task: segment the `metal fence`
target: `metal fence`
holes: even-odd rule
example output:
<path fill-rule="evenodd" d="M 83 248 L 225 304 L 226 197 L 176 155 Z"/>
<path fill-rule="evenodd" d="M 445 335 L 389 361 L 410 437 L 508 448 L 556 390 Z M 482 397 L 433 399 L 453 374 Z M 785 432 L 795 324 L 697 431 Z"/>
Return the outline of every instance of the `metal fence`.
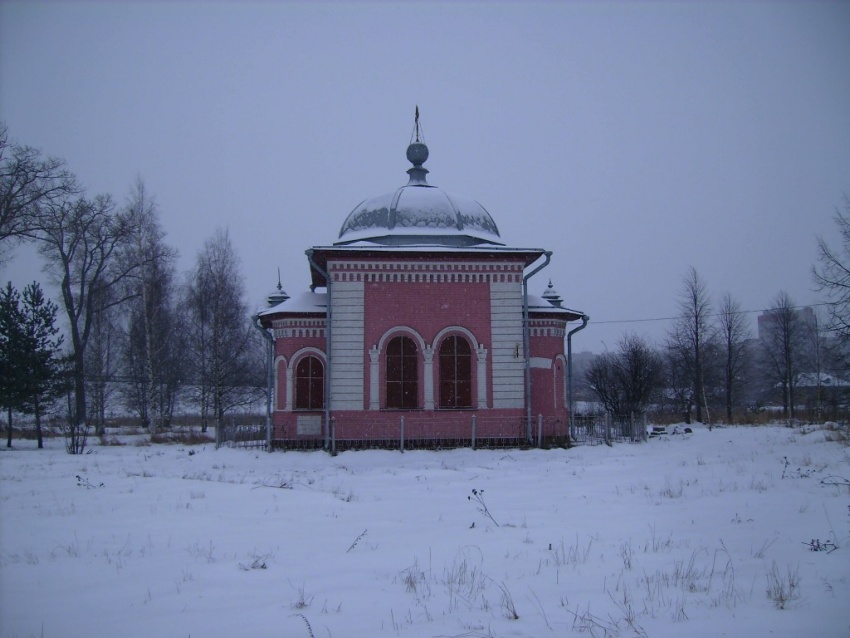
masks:
<path fill-rule="evenodd" d="M 646 415 L 620 415 L 601 414 L 597 415 L 574 415 L 570 429 L 571 444 L 596 445 L 603 443 L 624 442 L 642 442 L 647 440 L 647 434 Z"/>
<path fill-rule="evenodd" d="M 273 448 L 286 450 L 325 449 L 333 454 L 343 450 L 372 449 L 389 449 L 402 451 L 415 449 L 484 448 L 545 448 L 620 442 L 641 442 L 647 440 L 646 415 L 613 416 L 609 415 L 576 415 L 571 425 L 566 418 L 537 416 L 530 419 L 523 416 L 486 416 L 476 413 L 458 415 L 450 419 L 442 418 L 437 421 L 429 417 L 410 414 L 400 415 L 394 422 L 371 425 L 366 435 L 361 424 L 349 424 L 343 419 L 332 418 L 329 432 L 309 437 L 302 436 L 275 438 L 272 442 Z"/>
<path fill-rule="evenodd" d="M 568 427 L 565 419 L 539 415 L 530 419 L 520 416 L 511 417 L 499 416 L 490 417 L 477 414 L 465 414 L 450 419 L 442 418 L 438 421 L 424 416 L 400 415 L 398 421 L 371 429 L 368 435 L 364 436 L 361 427 L 349 428 L 344 421 L 332 419 L 329 437 L 329 451 L 333 453 L 345 449 L 367 449 L 374 448 L 406 450 L 415 449 L 442 449 L 464 447 L 481 448 L 534 447 L 552 447 L 568 445 Z M 275 447 L 290 447 L 287 441 L 274 440 Z"/>
<path fill-rule="evenodd" d="M 249 425 L 234 424 L 222 426 L 219 436 L 218 446 L 252 448 L 267 448 L 268 443 L 266 426 L 254 424 Z"/>

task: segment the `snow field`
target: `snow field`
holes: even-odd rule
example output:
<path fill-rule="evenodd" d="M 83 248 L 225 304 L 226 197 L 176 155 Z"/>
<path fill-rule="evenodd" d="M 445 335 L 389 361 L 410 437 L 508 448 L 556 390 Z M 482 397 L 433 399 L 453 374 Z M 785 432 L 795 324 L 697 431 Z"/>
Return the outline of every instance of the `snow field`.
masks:
<path fill-rule="evenodd" d="M 850 478 L 850 448 L 830 440 L 829 430 L 775 427 L 696 429 L 692 435 L 672 435 L 637 445 L 582 447 L 566 450 L 394 451 L 279 453 L 174 445 L 93 446 L 89 454 L 69 457 L 58 440 L 39 452 L 26 440 L 0 453 L 0 638 L 39 636 L 418 636 L 847 636 L 850 624 L 850 490 L 829 478 Z M 834 551 L 811 551 L 813 540 L 839 545 Z"/>

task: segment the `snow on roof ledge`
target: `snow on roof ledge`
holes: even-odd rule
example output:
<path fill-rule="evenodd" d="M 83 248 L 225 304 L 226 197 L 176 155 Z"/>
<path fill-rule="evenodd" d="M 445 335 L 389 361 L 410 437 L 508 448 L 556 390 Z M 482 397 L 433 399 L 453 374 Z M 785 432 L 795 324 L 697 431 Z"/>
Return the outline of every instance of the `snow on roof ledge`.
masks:
<path fill-rule="evenodd" d="M 261 317 L 284 313 L 317 313 L 324 314 L 327 310 L 327 292 L 313 292 L 307 291 L 298 294 L 274 306 L 263 309 L 256 314 Z"/>

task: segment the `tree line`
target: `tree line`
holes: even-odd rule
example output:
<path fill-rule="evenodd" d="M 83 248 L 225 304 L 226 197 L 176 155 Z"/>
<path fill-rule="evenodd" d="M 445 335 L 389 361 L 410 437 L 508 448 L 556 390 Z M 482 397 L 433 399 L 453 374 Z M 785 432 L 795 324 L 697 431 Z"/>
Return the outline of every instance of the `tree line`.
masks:
<path fill-rule="evenodd" d="M 13 413 L 35 414 L 40 446 L 41 418 L 46 409 L 62 410 L 68 453 L 83 453 L 90 427 L 102 434 L 110 405 L 117 400 L 153 434 L 169 426 L 180 402 L 200 414 L 202 431 L 213 425 L 218 433 L 228 411 L 256 401 L 265 391 L 265 342 L 250 320 L 239 261 L 226 230 L 218 229 L 204 242 L 191 271 L 180 276 L 176 269 L 178 250 L 168 245 L 156 201 L 138 177 L 121 205 L 109 194 L 88 195 L 62 159 L 43 156 L 38 150 L 9 141 L 7 126 L 0 124 L 0 262 L 10 259 L 10 253 L 21 241 L 35 244 L 42 259 L 47 282 L 58 290 L 58 305 L 45 298 L 40 282 L 35 281 L 19 292 L 9 283 L 0 295 L 0 406 L 6 413 L 10 447 Z M 62 314 L 64 333 L 56 324 Z"/>
<path fill-rule="evenodd" d="M 189 273 L 177 273 L 177 250 L 167 243 L 157 203 L 139 177 L 121 205 L 109 194 L 88 195 L 62 159 L 44 156 L 36 149 L 9 141 L 7 128 L 0 122 L 0 264 L 21 241 L 34 244 L 42 258 L 47 282 L 58 290 L 58 305 L 47 298 L 37 280 L 18 292 L 9 282 L 0 292 L 0 407 L 7 415 L 7 445 L 11 446 L 12 418 L 15 413 L 33 414 L 41 447 L 41 417 L 47 412 L 62 412 L 68 452 L 82 453 L 91 427 L 102 434 L 110 407 L 118 401 L 153 434 L 169 427 L 180 403 L 200 415 L 202 431 L 214 426 L 219 433 L 229 410 L 257 401 L 265 391 L 265 343 L 249 316 L 238 258 L 226 230 L 218 229 L 204 243 Z M 820 415 L 848 399 L 829 387 L 829 373 L 846 382 L 850 355 L 850 199 L 845 198 L 844 211 L 836 210 L 839 247 L 818 237 L 818 262 L 812 269 L 813 280 L 823 294 L 825 311 L 798 308 L 788 294 L 781 290 L 759 320 L 759 336 L 755 339 L 740 303 L 727 293 L 713 303 L 706 283 L 694 267 L 687 270 L 678 293 L 678 316 L 660 345 L 632 333 L 623 336 L 614 351 L 597 356 L 583 376 L 586 387 L 607 412 L 618 415 L 643 413 L 651 406 L 702 422 L 735 421 L 742 412 L 776 400 L 787 418 L 796 418 L 801 402 Z M 56 325 L 62 315 L 64 332 Z"/>
<path fill-rule="evenodd" d="M 797 419 L 803 406 L 813 419 L 834 418 L 850 403 L 850 289 L 850 199 L 845 197 L 843 211 L 837 210 L 834 218 L 841 244 L 837 248 L 821 237 L 817 239 L 818 259 L 811 272 L 814 283 L 824 298 L 816 307 L 798 307 L 785 290 L 775 294 L 770 307 L 758 317 L 758 336 L 752 334 L 748 314 L 728 292 L 713 303 L 705 280 L 693 266 L 685 273 L 678 295 L 678 315 L 660 344 L 652 344 L 644 337 L 631 333 L 622 337 L 615 350 L 595 357 L 584 373 L 585 390 L 610 414 L 621 416 L 646 413 L 650 408 L 691 421 L 733 423 L 772 404 L 781 407 L 784 418 Z"/>

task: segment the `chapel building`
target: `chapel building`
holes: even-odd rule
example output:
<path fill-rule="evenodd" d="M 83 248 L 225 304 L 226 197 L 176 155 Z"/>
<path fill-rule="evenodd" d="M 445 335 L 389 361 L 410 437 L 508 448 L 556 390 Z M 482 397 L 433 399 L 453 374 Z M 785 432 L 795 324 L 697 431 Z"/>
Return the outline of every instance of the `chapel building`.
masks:
<path fill-rule="evenodd" d="M 324 447 L 329 450 L 377 446 L 398 448 L 481 445 L 569 444 L 566 345 L 567 323 L 587 319 L 583 313 L 565 308 L 551 283 L 542 297 L 528 294 L 529 279 L 548 264 L 552 253 L 544 249 L 506 247 L 491 214 L 477 201 L 443 191 L 426 180 L 428 149 L 419 134 L 418 117 L 413 140 L 407 150 L 409 182 L 393 191 L 364 200 L 345 218 L 335 243 L 306 250 L 311 280 L 310 291 L 290 298 L 279 286 L 257 318 L 272 336 L 274 354 L 271 444 L 277 448 Z"/>

